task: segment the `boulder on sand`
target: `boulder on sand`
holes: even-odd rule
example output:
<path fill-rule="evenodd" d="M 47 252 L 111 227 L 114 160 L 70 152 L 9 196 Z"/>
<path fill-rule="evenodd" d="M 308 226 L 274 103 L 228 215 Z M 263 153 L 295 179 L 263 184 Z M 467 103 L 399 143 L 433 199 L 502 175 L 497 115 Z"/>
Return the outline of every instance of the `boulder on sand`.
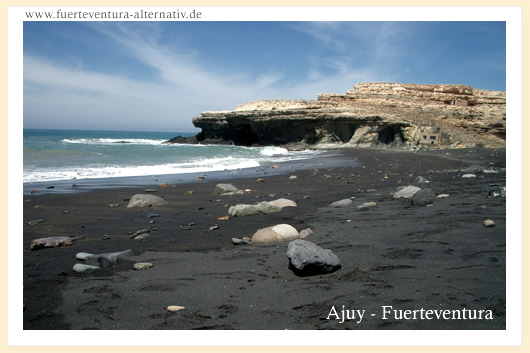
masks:
<path fill-rule="evenodd" d="M 240 193 L 239 189 L 230 184 L 217 184 L 214 190 L 214 194 L 217 195 L 232 195 Z"/>
<path fill-rule="evenodd" d="M 437 199 L 437 195 L 434 192 L 434 191 L 428 188 L 419 191 L 414 194 L 412 198 L 412 204 L 418 206 L 425 206 L 435 203 L 433 202 Z"/>
<path fill-rule="evenodd" d="M 160 197 L 148 194 L 137 194 L 133 196 L 132 196 L 127 206 L 127 208 L 138 207 L 159 206 L 166 205 L 167 201 Z"/>
<path fill-rule="evenodd" d="M 410 185 L 403 188 L 402 188 L 395 193 L 393 197 L 395 199 L 402 198 L 411 199 L 414 195 L 417 192 L 421 190 L 421 188 L 414 186 Z"/>
<path fill-rule="evenodd" d="M 37 250 L 43 248 L 49 248 L 58 247 L 71 246 L 73 241 L 84 238 L 81 236 L 74 237 L 60 236 L 55 237 L 50 237 L 35 239 L 31 241 L 30 246 L 30 250 Z"/>
<path fill-rule="evenodd" d="M 279 224 L 277 225 L 261 229 L 260 229 L 252 236 L 251 241 L 253 243 L 272 243 L 287 240 L 291 240 L 299 238 L 300 234 L 295 228 L 290 225 L 286 224 Z"/>
<path fill-rule="evenodd" d="M 271 204 L 282 208 L 287 207 L 297 207 L 297 206 L 296 202 L 293 201 L 288 199 L 282 198 L 278 198 L 280 199 L 269 201 L 267 201 Z"/>
<path fill-rule="evenodd" d="M 286 255 L 289 259 L 289 267 L 297 276 L 306 276 L 331 273 L 339 269 L 342 265 L 339 259 L 331 250 L 322 248 L 314 243 L 305 240 L 297 239 L 289 243 Z"/>
<path fill-rule="evenodd" d="M 115 266 L 119 259 L 125 257 L 129 256 L 133 256 L 135 254 L 130 250 L 126 250 L 124 251 L 116 252 L 100 254 L 93 255 L 87 256 L 85 262 L 87 265 L 96 266 L 102 268 L 110 267 Z"/>
<path fill-rule="evenodd" d="M 228 212 L 230 216 L 234 217 L 239 216 L 239 217 L 243 216 L 247 216 L 265 214 L 269 214 L 278 212 L 282 210 L 282 208 L 265 201 L 259 203 L 254 205 L 242 204 L 238 204 L 234 206 L 230 207 Z"/>
<path fill-rule="evenodd" d="M 331 207 L 339 208 L 342 207 L 349 207 L 352 203 L 353 201 L 350 199 L 345 199 L 337 201 L 336 201 L 330 204 Z"/>

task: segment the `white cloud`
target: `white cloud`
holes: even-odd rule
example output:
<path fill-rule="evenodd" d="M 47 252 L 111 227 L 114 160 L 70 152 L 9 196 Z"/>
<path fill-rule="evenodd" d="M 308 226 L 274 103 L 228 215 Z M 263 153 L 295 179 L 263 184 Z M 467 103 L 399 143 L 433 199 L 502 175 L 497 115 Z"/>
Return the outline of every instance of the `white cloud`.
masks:
<path fill-rule="evenodd" d="M 242 72 L 219 71 L 202 65 L 197 53 L 192 50 L 174 50 L 180 43 L 172 44 L 172 50 L 159 43 L 164 34 L 158 23 L 139 24 L 105 22 L 90 25 L 112 40 L 120 50 L 124 50 L 133 58 L 154 69 L 159 77 L 149 82 L 92 71 L 82 64 L 74 67 L 63 67 L 38 57 L 26 55 L 24 59 L 25 115 L 29 123 L 35 123 L 35 119 L 47 119 L 50 123 L 62 116 L 66 117 L 63 123 L 71 126 L 77 124 L 92 124 L 117 128 L 124 126 L 153 129 L 192 130 L 191 119 L 203 111 L 232 109 L 249 101 L 268 99 L 316 99 L 318 93 L 342 93 L 352 88 L 352 84 L 392 77 L 391 73 L 384 76 L 372 66 L 353 67 L 345 52 L 338 56 L 324 56 L 316 58 L 313 66 L 307 68 L 307 76 L 300 78 L 285 77 L 285 73 L 266 68 L 258 75 Z M 308 24 L 306 32 L 316 36 L 319 28 L 327 36 L 320 35 L 320 39 L 345 50 L 344 39 L 335 34 L 346 30 L 345 25 L 334 23 Z M 392 40 L 389 36 L 379 34 L 379 46 Z M 345 33 L 350 37 L 358 34 Z"/>

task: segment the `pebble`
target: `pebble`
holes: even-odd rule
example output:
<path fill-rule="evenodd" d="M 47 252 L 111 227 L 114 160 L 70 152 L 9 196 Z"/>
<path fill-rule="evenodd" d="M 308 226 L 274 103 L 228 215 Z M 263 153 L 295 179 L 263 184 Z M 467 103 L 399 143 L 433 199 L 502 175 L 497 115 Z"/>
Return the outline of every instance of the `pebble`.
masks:
<path fill-rule="evenodd" d="M 115 208 L 119 207 L 119 204 L 115 203 L 117 204 L 109 204 L 110 209 L 111 208 Z"/>
<path fill-rule="evenodd" d="M 185 309 L 185 307 L 181 306 L 171 305 L 173 306 L 168 306 L 167 309 L 169 312 L 175 312 L 179 311 L 183 309 Z"/>
<path fill-rule="evenodd" d="M 157 192 L 157 190 L 155 189 L 145 189 L 145 192 Z"/>
<path fill-rule="evenodd" d="M 152 263 L 144 262 L 134 263 L 133 268 L 136 270 L 142 270 L 147 269 L 152 267 L 153 265 Z"/>
<path fill-rule="evenodd" d="M 466 174 L 462 175 L 462 178 L 476 178 L 476 175 L 474 174 Z"/>
<path fill-rule="evenodd" d="M 493 227 L 495 226 L 495 222 L 493 220 L 489 219 L 484 221 L 484 226 L 487 227 Z"/>
<path fill-rule="evenodd" d="M 437 195 L 437 198 L 445 198 L 449 197 L 449 194 L 441 194 Z"/>

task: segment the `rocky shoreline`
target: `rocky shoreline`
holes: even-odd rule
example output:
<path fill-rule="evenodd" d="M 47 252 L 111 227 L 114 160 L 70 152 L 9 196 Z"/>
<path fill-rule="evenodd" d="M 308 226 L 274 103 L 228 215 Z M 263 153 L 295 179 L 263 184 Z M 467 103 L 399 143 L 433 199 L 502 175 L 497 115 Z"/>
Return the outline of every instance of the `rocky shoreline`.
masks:
<path fill-rule="evenodd" d="M 360 147 L 398 147 L 408 149 L 416 149 L 422 146 L 457 148 L 486 147 L 491 148 L 503 148 L 506 144 L 506 92 L 486 91 L 463 85 L 432 85 L 385 83 L 363 83 L 354 85 L 354 89 L 343 94 L 320 94 L 317 100 L 273 100 L 250 102 L 231 111 L 208 111 L 193 119 L 193 125 L 202 131 L 193 137 L 175 137 L 166 143 L 231 144 L 247 146 L 281 146 L 294 150 L 313 148 L 322 149 Z"/>
<path fill-rule="evenodd" d="M 504 330 L 506 326 L 506 150 L 481 148 L 416 151 L 364 148 L 342 150 L 344 158 L 359 161 L 361 165 L 327 167 L 325 159 L 315 168 L 298 170 L 282 164 L 286 173 L 267 173 L 273 166 L 255 171 L 255 175 L 242 178 L 210 181 L 207 176 L 193 183 L 183 183 L 169 177 L 153 190 L 152 186 L 95 190 L 86 193 L 24 195 L 24 234 L 23 238 L 24 298 L 23 324 L 25 330 L 188 330 L 196 329 L 275 330 L 353 329 L 362 330 Z M 309 242 L 333 253 L 341 264 L 330 270 L 295 270 L 293 239 L 298 243 Z M 292 200 L 295 204 L 272 213 L 244 216 L 230 216 L 230 208 L 239 204 L 252 205 L 280 199 Z M 268 237 L 274 232 L 288 237 L 280 242 L 234 242 L 233 238 L 250 237 L 264 228 Z M 48 237 L 77 238 L 65 246 L 30 248 L 32 241 Z M 166 203 L 126 207 L 135 194 L 147 194 L 162 198 Z M 228 195 L 214 194 L 218 183 L 231 184 L 239 191 Z M 362 318 L 340 320 L 346 309 L 349 314 L 366 313 Z M 408 187 L 419 188 L 409 197 L 398 197 Z M 97 267 L 80 271 L 73 269 L 78 263 Z M 286 223 L 297 231 L 292 236 L 288 227 L 267 228 Z M 457 320 L 453 315 L 468 315 Z"/>

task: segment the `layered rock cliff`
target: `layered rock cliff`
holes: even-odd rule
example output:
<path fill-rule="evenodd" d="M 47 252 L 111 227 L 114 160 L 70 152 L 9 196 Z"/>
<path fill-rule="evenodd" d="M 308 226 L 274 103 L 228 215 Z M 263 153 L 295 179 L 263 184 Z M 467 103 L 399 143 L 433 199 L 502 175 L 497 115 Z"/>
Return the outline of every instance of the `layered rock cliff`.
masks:
<path fill-rule="evenodd" d="M 293 149 L 310 148 L 389 146 L 412 148 L 423 145 L 453 147 L 483 146 L 488 147 L 504 147 L 506 131 L 506 92 L 480 90 L 464 85 L 430 85 L 387 83 L 362 83 L 354 85 L 354 89 L 343 94 L 320 94 L 317 100 L 271 100 L 250 102 L 231 111 L 208 111 L 193 119 L 193 124 L 203 131 L 191 138 L 174 138 L 168 143 L 227 143 L 246 146 L 261 145 L 282 145 Z"/>

